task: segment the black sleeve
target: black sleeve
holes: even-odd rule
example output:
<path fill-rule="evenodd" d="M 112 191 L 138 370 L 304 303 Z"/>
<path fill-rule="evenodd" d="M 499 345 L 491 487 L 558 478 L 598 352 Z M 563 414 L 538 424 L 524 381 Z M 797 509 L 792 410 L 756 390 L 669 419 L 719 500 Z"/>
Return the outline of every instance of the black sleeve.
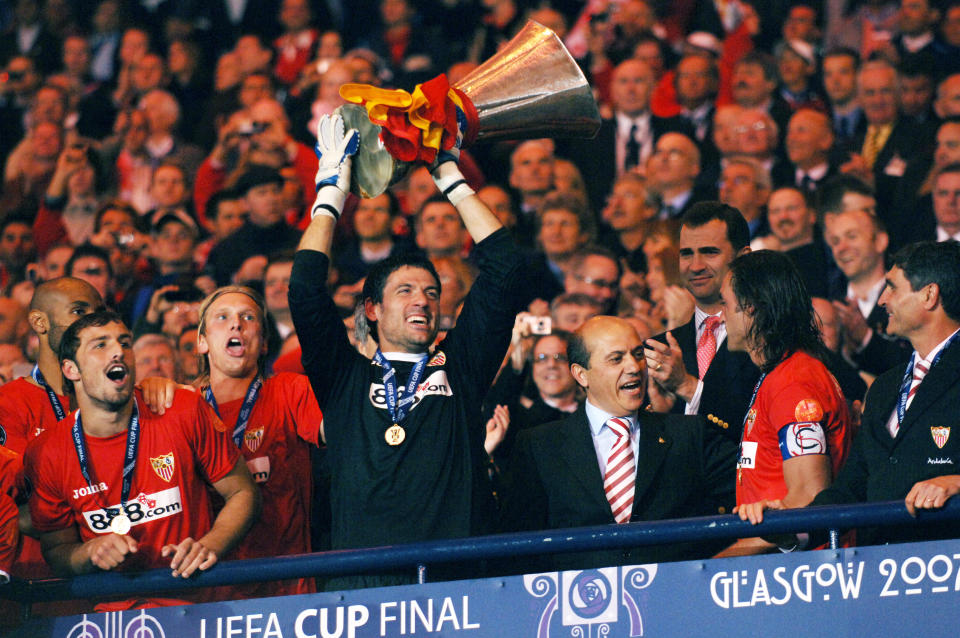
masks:
<path fill-rule="evenodd" d="M 467 296 L 456 326 L 445 340 L 445 347 L 463 354 L 455 359 L 477 389 L 480 397 L 484 396 L 501 364 L 509 342 L 516 315 L 522 307 L 522 298 L 519 272 L 520 258 L 507 229 L 500 229 L 476 245 L 475 250 L 480 273 Z"/>
<path fill-rule="evenodd" d="M 874 375 L 879 375 L 896 366 L 906 364 L 912 353 L 912 348 L 905 340 L 890 338 L 882 334 L 874 327 L 874 332 L 867 346 L 861 351 L 853 354 L 852 358 L 860 369 Z"/>
<path fill-rule="evenodd" d="M 735 491 L 736 464 L 738 452 L 738 445 L 734 443 L 712 424 L 707 424 L 703 417 L 698 416 L 698 428 L 702 435 L 702 450 L 706 505 L 711 515 L 731 511 L 736 502 Z"/>
<path fill-rule="evenodd" d="M 865 451 L 866 437 L 869 435 L 862 426 L 854 438 L 850 453 L 843 467 L 831 485 L 819 493 L 810 504 L 813 505 L 833 505 L 866 502 L 866 491 L 869 474 Z"/>
<path fill-rule="evenodd" d="M 345 329 L 333 300 L 326 288 L 326 280 L 330 259 L 319 251 L 301 250 L 296 253 L 289 286 L 288 299 L 292 317 L 301 345 L 303 367 L 310 380 L 319 405 L 323 409 L 334 392 L 338 379 L 343 378 L 344 364 L 359 355 L 351 346 L 347 338 Z"/>
<path fill-rule="evenodd" d="M 530 432 L 522 432 L 519 436 L 504 478 L 501 505 L 500 529 L 505 532 L 511 532 L 546 529 L 548 525 L 546 505 L 547 499 L 532 451 Z"/>

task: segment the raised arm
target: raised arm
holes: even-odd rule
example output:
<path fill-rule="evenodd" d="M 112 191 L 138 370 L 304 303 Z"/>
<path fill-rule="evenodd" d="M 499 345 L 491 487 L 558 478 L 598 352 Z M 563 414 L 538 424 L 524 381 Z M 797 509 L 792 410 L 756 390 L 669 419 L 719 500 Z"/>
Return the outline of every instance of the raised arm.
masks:
<path fill-rule="evenodd" d="M 352 157 L 357 151 L 359 143 L 359 134 L 355 128 L 345 132 L 342 118 L 337 114 L 323 116 L 319 122 L 316 150 L 319 160 L 319 165 L 316 177 L 317 195 L 311 210 L 311 221 L 300 242 L 298 250 L 312 250 L 322 252 L 329 257 L 334 229 L 341 213 L 350 185 Z"/>
<path fill-rule="evenodd" d="M 450 150 L 440 150 L 434 163 L 430 168 L 431 175 L 439 191 L 444 194 L 456 208 L 474 242 L 478 243 L 502 227 L 501 223 L 489 209 L 477 196 L 464 177 L 458 165 L 465 121 L 458 119 L 458 133 L 456 143 Z"/>

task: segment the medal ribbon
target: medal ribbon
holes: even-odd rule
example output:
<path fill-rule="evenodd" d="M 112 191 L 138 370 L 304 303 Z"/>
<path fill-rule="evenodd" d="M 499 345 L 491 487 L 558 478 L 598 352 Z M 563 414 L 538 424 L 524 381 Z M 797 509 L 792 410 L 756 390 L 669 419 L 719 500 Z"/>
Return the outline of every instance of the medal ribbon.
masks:
<path fill-rule="evenodd" d="M 127 440 L 122 474 L 121 497 L 121 514 L 124 513 L 131 489 L 133 476 L 136 464 L 140 430 L 139 423 L 139 412 L 136 400 L 133 401 L 133 409 L 127 431 Z M 89 469 L 89 457 L 82 428 L 80 411 L 78 410 L 75 417 L 75 421 L 72 428 L 72 436 L 82 476 L 89 486 L 93 488 L 93 483 Z M 111 512 L 110 508 L 104 507 L 108 517 L 112 519 L 116 512 Z"/>
<path fill-rule="evenodd" d="M 413 367 L 406 385 L 403 399 L 398 397 L 395 371 L 389 362 L 378 348 L 374 355 L 373 361 L 383 368 L 383 380 L 387 407 L 390 417 L 394 424 L 398 424 L 407 415 L 415 397 L 415 391 L 423 374 L 429 355 L 425 354 Z"/>
<path fill-rule="evenodd" d="M 66 413 L 57 395 L 46 381 L 43 375 L 40 371 L 39 366 L 35 365 L 31 373 L 33 380 L 46 391 L 49 401 L 58 421 L 62 420 L 66 417 Z"/>
<path fill-rule="evenodd" d="M 897 410 L 898 424 L 902 423 L 904 419 L 907 401 L 909 397 L 909 392 L 913 376 L 914 367 L 916 362 L 916 351 L 914 351 L 909 361 L 903 378 L 900 387 L 900 391 L 897 406 Z M 927 375 L 938 362 L 943 354 L 960 336 L 960 331 L 953 334 L 940 350 L 931 362 Z"/>
<path fill-rule="evenodd" d="M 746 433 L 748 420 L 750 411 L 752 409 L 760 388 L 767 374 L 765 371 L 760 376 L 756 384 L 749 402 L 747 411 L 743 419 L 741 433 L 741 437 L 737 463 L 738 469 L 738 483 L 742 470 L 740 467 L 740 459 L 743 455 L 742 446 Z"/>
<path fill-rule="evenodd" d="M 232 436 L 235 443 L 239 448 L 242 445 L 243 437 L 263 383 L 263 378 L 257 375 L 251 383 L 248 388 L 234 427 Z M 214 410 L 218 417 L 221 417 L 217 403 L 211 387 L 207 386 L 204 390 L 204 395 L 206 400 Z"/>

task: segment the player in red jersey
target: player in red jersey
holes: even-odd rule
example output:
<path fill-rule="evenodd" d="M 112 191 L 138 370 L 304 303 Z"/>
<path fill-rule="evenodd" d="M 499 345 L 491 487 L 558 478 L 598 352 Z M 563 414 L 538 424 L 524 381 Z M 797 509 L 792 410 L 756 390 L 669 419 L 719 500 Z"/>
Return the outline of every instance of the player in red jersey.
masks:
<path fill-rule="evenodd" d="M 745 254 L 735 259 L 720 288 L 730 350 L 745 350 L 762 372 L 745 419 L 737 468 L 737 512 L 741 506 L 768 500 L 780 500 L 788 507 L 804 507 L 823 489 L 828 486 L 845 461 L 852 432 L 847 405 L 838 384 L 817 356 L 824 350 L 809 295 L 797 270 L 790 258 L 780 253 L 765 250 Z M 775 548 L 773 544 L 761 538 L 739 539 L 718 556 L 730 556 L 760 553 Z"/>
<path fill-rule="evenodd" d="M 99 294 L 88 282 L 71 277 L 62 277 L 39 284 L 31 300 L 28 318 L 32 330 L 37 334 L 39 343 L 37 361 L 30 377 L 16 379 L 0 387 L 0 444 L 17 455 L 15 474 L 19 470 L 23 454 L 28 444 L 42 432 L 67 416 L 71 406 L 63 391 L 63 381 L 57 353 L 63 333 L 78 318 L 103 307 L 103 302 Z M 53 576 L 42 556 L 39 543 L 29 536 L 24 535 L 20 539 L 12 574 L 24 578 Z M 153 377 L 143 383 L 149 406 L 153 409 L 161 409 L 172 400 L 175 383 Z M 4 539 L 0 537 L 0 552 L 7 547 Z"/>
<path fill-rule="evenodd" d="M 80 410 L 46 431 L 29 445 L 25 456 L 25 475 L 31 486 L 30 509 L 33 525 L 40 533 L 45 558 L 59 574 L 80 574 L 102 569 L 140 569 L 170 565 L 174 577 L 188 577 L 198 570 L 209 569 L 244 536 L 259 509 L 259 493 L 221 422 L 197 394 L 178 390 L 170 407 L 161 417 L 145 409 L 140 391 L 134 391 L 132 337 L 117 314 L 105 310 L 81 317 L 63 334 L 60 352 L 61 369 Z M 212 522 L 207 480 L 224 500 L 224 506 Z"/>
<path fill-rule="evenodd" d="M 66 417 L 70 407 L 68 399 L 64 394 L 62 378 L 57 353 L 63 333 L 78 318 L 103 307 L 103 301 L 95 289 L 85 281 L 70 277 L 63 277 L 38 285 L 31 301 L 28 318 L 32 330 L 38 335 L 39 343 L 37 363 L 30 377 L 19 378 L 0 387 L 0 444 L 22 455 L 28 443 L 35 438 L 47 427 Z"/>
<path fill-rule="evenodd" d="M 10 578 L 19 535 L 18 524 L 18 509 L 15 503 L 16 487 L 16 478 L 20 465 L 19 454 L 0 446 L 0 585 L 8 582 Z M 0 626 L 6 624 L 0 621 Z"/>
<path fill-rule="evenodd" d="M 306 376 L 283 372 L 267 379 L 263 378 L 266 350 L 264 302 L 257 293 L 247 287 L 227 286 L 212 293 L 201 305 L 198 332 L 198 352 L 201 356 L 201 372 L 198 382 L 206 399 L 223 420 L 261 491 L 263 499 L 263 514 L 230 557 L 240 559 L 310 552 L 310 508 L 312 485 L 309 445 L 317 445 L 322 415 Z M 234 588 L 234 596 L 254 597 L 308 593 L 314 590 L 312 580 L 301 579 Z"/>

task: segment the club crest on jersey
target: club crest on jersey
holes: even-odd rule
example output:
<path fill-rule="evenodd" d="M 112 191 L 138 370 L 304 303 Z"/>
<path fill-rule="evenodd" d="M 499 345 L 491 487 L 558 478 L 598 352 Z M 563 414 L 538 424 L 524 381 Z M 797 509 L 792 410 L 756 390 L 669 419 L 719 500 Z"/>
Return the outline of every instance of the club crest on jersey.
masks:
<path fill-rule="evenodd" d="M 815 399 L 810 398 L 801 400 L 795 407 L 795 418 L 797 422 L 819 422 L 823 417 L 823 411 L 820 405 Z"/>
<path fill-rule="evenodd" d="M 173 453 L 171 452 L 164 455 L 150 458 L 152 468 L 155 473 L 166 482 L 170 482 L 173 476 L 175 463 Z"/>
<path fill-rule="evenodd" d="M 430 359 L 427 364 L 427 366 L 441 366 L 445 363 L 446 359 L 445 354 L 441 351 L 437 351 Z"/>
<path fill-rule="evenodd" d="M 244 435 L 244 443 L 251 452 L 256 452 L 262 442 L 264 431 L 264 427 L 262 426 L 254 430 L 247 430 Z"/>
<path fill-rule="evenodd" d="M 938 448 L 942 449 L 949 439 L 951 427 L 942 426 L 940 427 L 930 427 L 932 437 Z"/>
<path fill-rule="evenodd" d="M 755 423 L 757 415 L 756 409 L 751 408 L 748 412 L 746 422 L 747 432 L 748 436 L 751 433 Z"/>

